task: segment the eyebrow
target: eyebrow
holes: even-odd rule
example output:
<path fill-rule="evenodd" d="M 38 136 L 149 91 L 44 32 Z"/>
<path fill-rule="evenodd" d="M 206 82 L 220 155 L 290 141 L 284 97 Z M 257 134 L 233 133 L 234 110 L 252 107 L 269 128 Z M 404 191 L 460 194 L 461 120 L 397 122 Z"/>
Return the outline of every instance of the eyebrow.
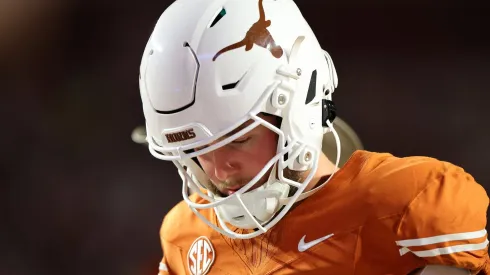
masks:
<path fill-rule="evenodd" d="M 254 122 L 251 120 L 249 120 L 245 122 L 230 132 L 224 135 L 224 137 L 229 137 L 237 133 L 247 127 Z"/>

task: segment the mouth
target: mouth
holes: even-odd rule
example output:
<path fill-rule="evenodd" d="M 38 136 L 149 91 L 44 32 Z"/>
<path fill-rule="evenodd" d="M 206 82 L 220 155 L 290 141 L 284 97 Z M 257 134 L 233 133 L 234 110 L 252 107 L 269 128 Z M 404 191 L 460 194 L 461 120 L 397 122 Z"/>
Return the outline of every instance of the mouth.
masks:
<path fill-rule="evenodd" d="M 246 185 L 235 185 L 235 186 L 224 188 L 219 190 L 221 194 L 225 196 L 229 196 L 235 193 L 239 190 L 245 186 Z M 245 193 L 256 189 L 264 184 L 263 182 L 257 182 L 255 185 L 248 189 Z"/>
<path fill-rule="evenodd" d="M 232 186 L 234 187 L 229 187 L 219 191 L 222 193 L 223 193 L 223 194 L 228 196 L 233 194 L 237 191 L 241 189 L 244 186 Z"/>

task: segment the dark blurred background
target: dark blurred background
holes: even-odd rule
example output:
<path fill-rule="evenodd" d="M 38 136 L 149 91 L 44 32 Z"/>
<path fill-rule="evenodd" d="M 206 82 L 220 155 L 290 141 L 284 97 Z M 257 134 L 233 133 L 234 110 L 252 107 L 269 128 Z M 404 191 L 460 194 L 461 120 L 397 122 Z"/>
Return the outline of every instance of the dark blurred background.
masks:
<path fill-rule="evenodd" d="M 0 275 L 72 274 L 115 275 L 156 274 L 161 255 L 158 233 L 162 218 L 172 205 L 180 200 L 180 180 L 172 165 L 152 158 L 144 146 L 133 143 L 130 137 L 133 128 L 144 123 L 138 88 L 139 62 L 147 40 L 158 18 L 171 1 L 19 0 L 0 0 L 0 91 L 3 96 L 0 112 L 1 130 L 0 202 L 2 211 L 0 226 Z M 399 156 L 426 155 L 449 161 L 464 167 L 486 188 L 490 188 L 490 175 L 487 167 L 490 162 L 489 96 L 488 81 L 490 70 L 488 9 L 483 2 L 405 0 L 401 1 L 370 1 L 350 0 L 306 1 L 297 2 L 324 47 L 333 57 L 339 76 L 339 85 L 335 97 L 340 116 L 356 130 L 368 151 L 387 151 Z"/>

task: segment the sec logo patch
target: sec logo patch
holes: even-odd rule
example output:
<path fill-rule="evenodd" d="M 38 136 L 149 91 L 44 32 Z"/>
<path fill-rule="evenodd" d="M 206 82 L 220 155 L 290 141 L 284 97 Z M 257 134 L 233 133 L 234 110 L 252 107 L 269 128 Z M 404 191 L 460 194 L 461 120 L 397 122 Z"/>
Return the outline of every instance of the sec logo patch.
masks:
<path fill-rule="evenodd" d="M 207 237 L 201 236 L 194 241 L 190 248 L 188 252 L 188 268 L 191 274 L 196 275 L 203 275 L 208 273 L 215 259 L 215 251 L 210 241 Z"/>

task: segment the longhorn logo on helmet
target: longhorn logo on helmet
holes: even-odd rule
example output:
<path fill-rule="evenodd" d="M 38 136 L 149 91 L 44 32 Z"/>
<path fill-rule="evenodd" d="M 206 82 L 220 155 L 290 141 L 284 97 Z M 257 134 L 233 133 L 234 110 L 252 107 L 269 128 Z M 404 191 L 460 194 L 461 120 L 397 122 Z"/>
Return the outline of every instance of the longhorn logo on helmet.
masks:
<path fill-rule="evenodd" d="M 222 49 L 212 58 L 214 62 L 217 58 L 217 57 L 226 52 L 245 46 L 245 50 L 248 51 L 252 49 L 254 44 L 269 50 L 274 57 L 279 58 L 283 55 L 283 49 L 278 45 L 276 45 L 275 41 L 270 33 L 267 29 L 271 24 L 271 20 L 265 20 L 265 13 L 263 7 L 263 0 L 259 0 L 259 11 L 260 15 L 259 20 L 252 25 L 246 34 L 245 38 L 238 42 L 228 46 Z"/>

